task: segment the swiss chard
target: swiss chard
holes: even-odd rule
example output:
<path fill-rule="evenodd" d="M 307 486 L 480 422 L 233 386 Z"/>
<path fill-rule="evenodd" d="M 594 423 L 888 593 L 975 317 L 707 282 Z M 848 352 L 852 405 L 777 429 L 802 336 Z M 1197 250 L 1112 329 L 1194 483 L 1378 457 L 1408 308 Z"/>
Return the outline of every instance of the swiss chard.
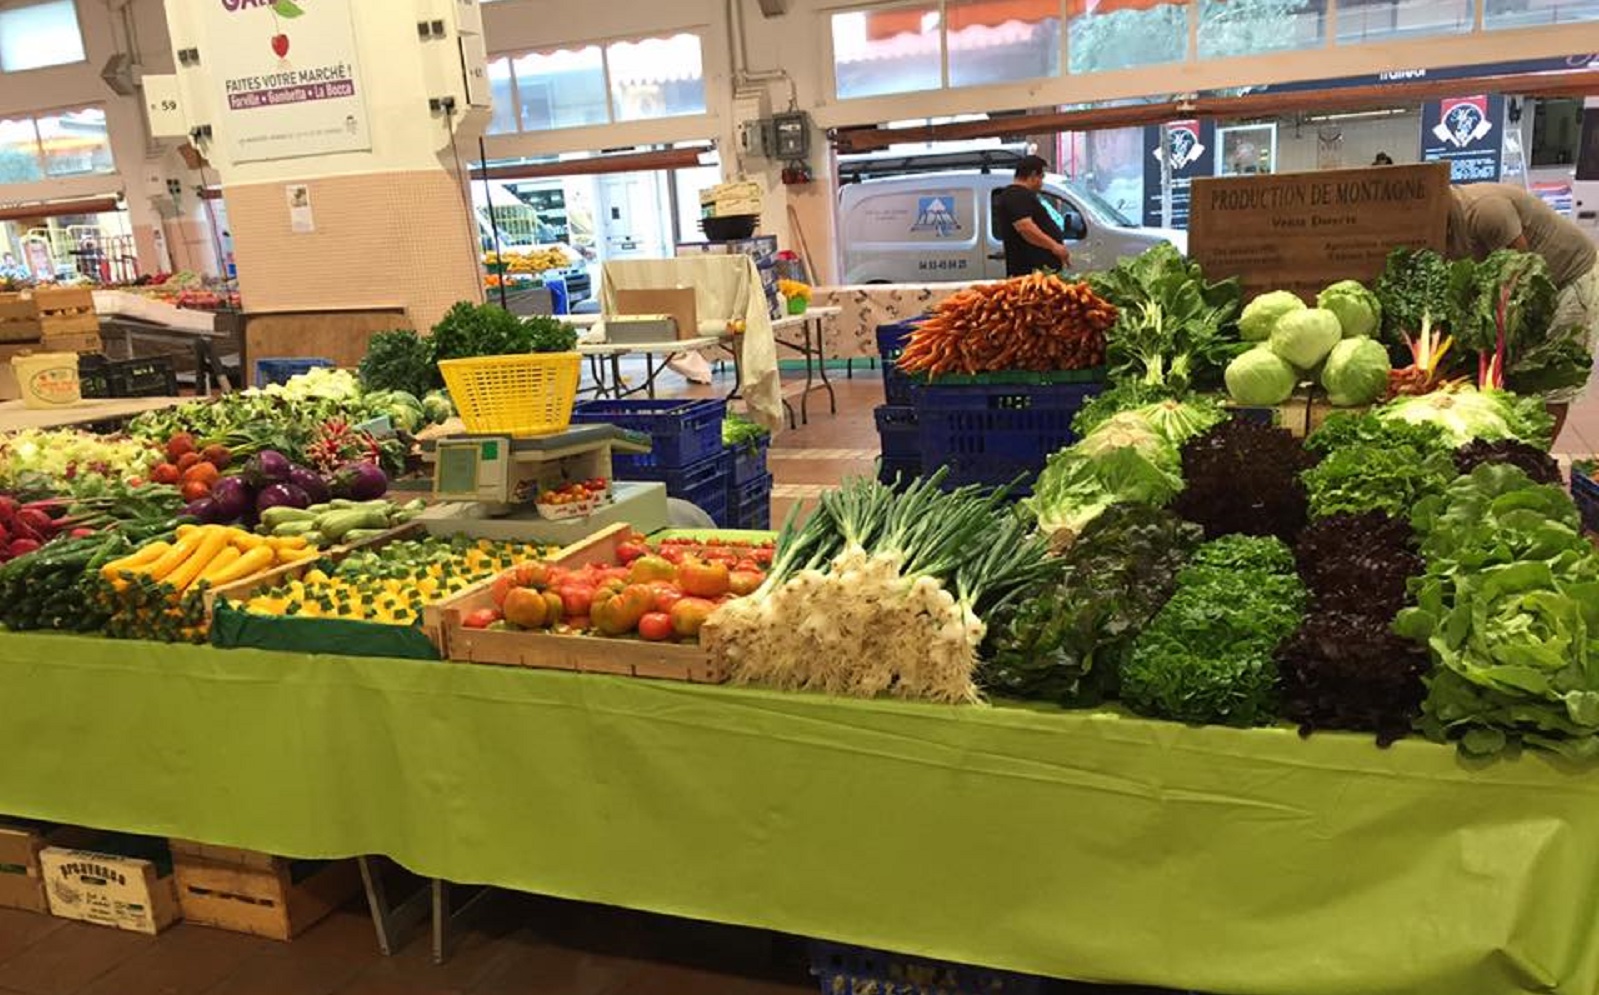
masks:
<path fill-rule="evenodd" d="M 1179 393 L 1195 387 L 1216 387 L 1227 364 L 1245 348 L 1231 327 L 1242 300 L 1237 280 L 1206 284 L 1198 265 L 1187 260 L 1173 246 L 1163 243 L 1137 256 L 1122 259 L 1110 271 L 1089 278 L 1094 291 L 1119 309 L 1118 321 L 1107 334 L 1107 355 L 1110 377 L 1119 382 L 1134 380 L 1148 387 L 1165 388 Z"/>

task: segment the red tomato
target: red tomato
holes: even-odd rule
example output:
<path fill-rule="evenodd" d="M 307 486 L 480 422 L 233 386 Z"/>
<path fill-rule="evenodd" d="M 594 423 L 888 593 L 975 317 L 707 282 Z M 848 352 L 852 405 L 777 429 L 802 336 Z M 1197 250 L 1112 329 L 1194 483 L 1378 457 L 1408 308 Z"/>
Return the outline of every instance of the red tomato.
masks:
<path fill-rule="evenodd" d="M 673 607 L 686 596 L 674 585 L 668 584 L 657 588 L 654 604 L 655 612 L 670 613 Z"/>
<path fill-rule="evenodd" d="M 770 566 L 773 560 L 774 550 L 772 547 L 763 546 L 756 549 L 753 554 L 753 558 L 756 563 L 764 567 Z"/>
<path fill-rule="evenodd" d="M 732 568 L 734 572 L 760 572 L 760 567 L 753 558 L 746 558 L 738 561 Z"/>
<path fill-rule="evenodd" d="M 631 581 L 630 570 L 624 567 L 614 567 L 603 570 L 602 575 L 605 580 L 617 580 L 627 583 Z"/>
<path fill-rule="evenodd" d="M 562 597 L 564 615 L 571 619 L 580 616 L 587 618 L 596 590 L 590 586 L 570 583 L 556 592 Z"/>
<path fill-rule="evenodd" d="M 628 564 L 647 555 L 648 551 L 644 544 L 630 541 L 622 543 L 617 547 L 617 555 L 622 564 Z"/>
<path fill-rule="evenodd" d="M 674 628 L 671 616 L 667 612 L 655 611 L 644 615 L 638 623 L 638 632 L 645 641 L 663 641 L 671 639 L 674 634 Z"/>
<path fill-rule="evenodd" d="M 500 620 L 499 612 L 493 609 L 483 608 L 469 613 L 463 620 L 463 625 L 468 628 L 479 629 L 485 629 L 492 624 Z"/>
<path fill-rule="evenodd" d="M 729 589 L 731 594 L 735 596 L 746 596 L 755 592 L 764 581 L 764 576 L 758 571 L 748 571 L 740 569 L 732 572 L 729 576 Z"/>
<path fill-rule="evenodd" d="M 503 609 L 509 592 L 518 586 L 515 571 L 508 571 L 499 575 L 494 581 L 491 588 L 493 600 L 496 606 Z"/>
<path fill-rule="evenodd" d="M 680 565 L 684 562 L 685 554 L 681 548 L 674 546 L 664 546 L 660 551 L 659 555 L 664 559 L 675 565 Z"/>

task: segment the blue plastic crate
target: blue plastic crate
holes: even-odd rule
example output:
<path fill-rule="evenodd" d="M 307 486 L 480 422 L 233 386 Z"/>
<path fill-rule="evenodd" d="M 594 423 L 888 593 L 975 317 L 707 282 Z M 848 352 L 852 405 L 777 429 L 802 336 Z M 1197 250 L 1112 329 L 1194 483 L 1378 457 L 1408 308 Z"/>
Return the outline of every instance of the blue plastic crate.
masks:
<path fill-rule="evenodd" d="M 907 405 L 884 405 L 876 408 L 874 412 L 882 457 L 889 458 L 921 460 L 921 448 L 916 407 Z"/>
<path fill-rule="evenodd" d="M 1101 382 L 1051 385 L 995 385 L 925 386 L 915 396 L 923 470 L 949 466 L 946 486 L 955 487 L 971 484 L 1001 485 L 1025 476 L 1022 494 L 1051 454 L 1077 441 L 1070 423 L 1085 404 L 1105 388 Z"/>
<path fill-rule="evenodd" d="M 726 400 L 596 400 L 575 404 L 572 421 L 581 424 L 606 423 L 649 435 L 654 443 L 649 454 L 618 454 L 613 457 L 615 472 L 625 480 L 628 472 L 651 467 L 664 468 L 687 467 L 723 451 L 721 431 L 726 412 Z M 658 479 L 634 476 L 630 479 Z"/>
<path fill-rule="evenodd" d="M 295 376 L 301 375 L 317 368 L 330 368 L 336 366 L 332 360 L 324 358 L 282 357 L 258 359 L 255 364 L 255 386 L 262 387 L 269 385 L 286 383 Z"/>
<path fill-rule="evenodd" d="M 812 940 L 809 945 L 811 972 L 818 982 L 823 995 L 870 992 L 880 995 L 1046 995 L 1056 984 L 1047 978 L 878 951 L 851 945 Z"/>
<path fill-rule="evenodd" d="M 878 463 L 878 478 L 881 483 L 891 486 L 907 484 L 912 480 L 922 475 L 922 464 L 919 457 L 890 457 L 885 455 Z"/>
<path fill-rule="evenodd" d="M 911 320 L 878 326 L 877 337 L 886 402 L 891 405 L 908 405 L 912 403 L 913 394 L 919 386 L 910 376 L 901 372 L 895 361 L 902 352 L 911 333 L 927 316 L 923 316 Z"/>
<path fill-rule="evenodd" d="M 771 525 L 771 504 L 773 481 L 771 474 L 764 474 L 751 480 L 730 486 L 728 494 L 728 518 L 727 527 L 738 529 L 769 529 Z"/>
<path fill-rule="evenodd" d="M 708 458 L 684 467 L 664 467 L 652 466 L 624 468 L 618 466 L 613 470 L 619 480 L 659 482 L 666 484 L 668 495 L 695 504 L 712 517 L 721 527 L 727 525 L 729 479 L 732 462 L 732 453 L 723 450 Z"/>
<path fill-rule="evenodd" d="M 737 486 L 767 475 L 769 438 L 764 438 L 755 443 L 729 448 L 732 458 L 732 483 Z"/>
<path fill-rule="evenodd" d="M 1591 533 L 1599 534 L 1599 484 L 1578 469 L 1572 469 L 1572 493 L 1579 510 L 1584 528 Z"/>

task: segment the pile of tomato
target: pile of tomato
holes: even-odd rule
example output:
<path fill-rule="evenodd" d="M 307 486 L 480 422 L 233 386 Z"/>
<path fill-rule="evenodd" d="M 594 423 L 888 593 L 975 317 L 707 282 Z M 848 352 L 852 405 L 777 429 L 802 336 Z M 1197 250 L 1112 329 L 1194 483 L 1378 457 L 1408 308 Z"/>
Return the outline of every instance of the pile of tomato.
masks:
<path fill-rule="evenodd" d="M 637 636 L 648 641 L 695 641 L 708 616 L 727 601 L 753 593 L 764 583 L 774 550 L 773 545 L 721 540 L 670 540 L 652 545 L 639 535 L 618 547 L 619 563 L 569 568 L 545 563 L 525 564 L 501 574 L 491 587 L 496 608 L 474 611 L 464 621 L 466 627 L 553 631 L 615 637 Z"/>
<path fill-rule="evenodd" d="M 571 483 L 559 489 L 546 490 L 539 494 L 536 503 L 546 505 L 561 505 L 578 503 L 604 497 L 609 491 L 609 482 L 601 477 L 588 480 Z"/>

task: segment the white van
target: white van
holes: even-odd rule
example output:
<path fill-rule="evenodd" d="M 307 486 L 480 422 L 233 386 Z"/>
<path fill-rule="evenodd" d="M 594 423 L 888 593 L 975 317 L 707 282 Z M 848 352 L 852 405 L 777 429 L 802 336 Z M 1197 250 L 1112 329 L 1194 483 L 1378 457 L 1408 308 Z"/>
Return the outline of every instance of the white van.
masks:
<path fill-rule="evenodd" d="M 1012 180 L 1011 173 L 968 170 L 874 179 L 848 185 L 840 191 L 840 229 L 845 284 L 950 282 L 1005 278 L 1003 240 L 993 227 L 993 200 Z M 1040 197 L 1060 222 L 1076 273 L 1107 269 L 1122 257 L 1136 255 L 1156 244 L 1167 241 L 1186 252 L 1186 232 L 1139 227 L 1094 193 L 1059 176 L 1047 175 Z"/>

